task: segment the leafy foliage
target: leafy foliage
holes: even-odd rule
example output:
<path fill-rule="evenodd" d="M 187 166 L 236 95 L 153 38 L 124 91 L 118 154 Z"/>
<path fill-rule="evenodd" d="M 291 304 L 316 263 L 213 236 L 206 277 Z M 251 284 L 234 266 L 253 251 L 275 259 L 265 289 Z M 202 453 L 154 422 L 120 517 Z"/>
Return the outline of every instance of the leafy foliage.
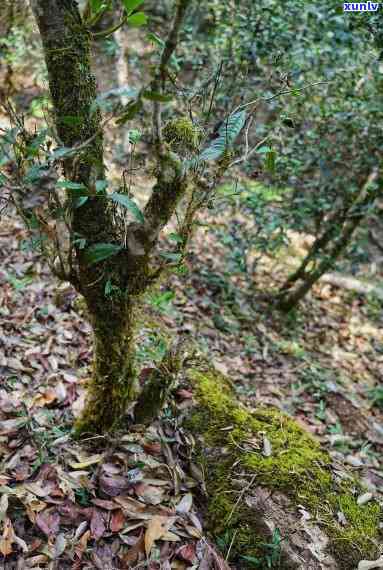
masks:
<path fill-rule="evenodd" d="M 199 156 L 199 160 L 215 160 L 219 158 L 224 154 L 225 150 L 233 144 L 244 126 L 246 119 L 246 111 L 239 111 L 228 116 L 223 122 L 218 132 L 218 136 L 213 141 Z"/>
<path fill-rule="evenodd" d="M 86 249 L 85 253 L 86 261 L 91 265 L 95 264 L 99 262 L 107 259 L 115 255 L 121 251 L 122 247 L 118 245 L 110 243 L 99 243 L 91 246 Z"/>

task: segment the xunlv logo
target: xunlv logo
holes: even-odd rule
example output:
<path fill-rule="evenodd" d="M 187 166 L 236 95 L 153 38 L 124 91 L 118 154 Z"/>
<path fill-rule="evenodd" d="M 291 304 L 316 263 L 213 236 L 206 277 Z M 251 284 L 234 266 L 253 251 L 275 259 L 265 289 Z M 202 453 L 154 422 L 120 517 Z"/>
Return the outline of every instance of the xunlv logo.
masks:
<path fill-rule="evenodd" d="M 373 11 L 377 11 L 379 7 L 379 3 L 372 2 L 368 1 L 369 2 L 357 3 L 350 3 L 346 2 L 343 4 L 343 8 L 344 12 L 352 12 Z"/>

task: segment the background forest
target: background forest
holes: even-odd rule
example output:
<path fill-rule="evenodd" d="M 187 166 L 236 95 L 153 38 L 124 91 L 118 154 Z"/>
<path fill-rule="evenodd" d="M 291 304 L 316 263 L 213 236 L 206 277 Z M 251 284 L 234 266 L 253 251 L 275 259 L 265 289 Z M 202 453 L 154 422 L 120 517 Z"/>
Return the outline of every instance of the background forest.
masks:
<path fill-rule="evenodd" d="M 346 14 L 336 1 L 219 0 L 30 0 L 2 0 L 0 16 L 0 567 L 7 569 L 252 569 L 368 570 L 382 567 L 383 441 L 383 215 L 381 160 L 383 145 L 383 10 Z"/>

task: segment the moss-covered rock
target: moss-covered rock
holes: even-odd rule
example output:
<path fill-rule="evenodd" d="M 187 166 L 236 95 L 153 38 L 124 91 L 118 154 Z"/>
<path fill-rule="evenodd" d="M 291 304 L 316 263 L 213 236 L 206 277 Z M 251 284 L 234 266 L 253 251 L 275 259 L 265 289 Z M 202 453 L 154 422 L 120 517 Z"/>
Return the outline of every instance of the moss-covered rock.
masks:
<path fill-rule="evenodd" d="M 240 405 L 233 396 L 229 382 L 214 370 L 193 370 L 188 375 L 196 401 L 187 423 L 198 438 L 198 458 L 204 468 L 209 499 L 207 513 L 209 529 L 216 539 L 220 538 L 230 544 L 231 559 L 240 564 L 239 568 L 253 568 L 260 561 L 257 567 L 331 569 L 351 570 L 362 559 L 375 559 L 379 553 L 379 522 L 381 514 L 380 505 L 375 501 L 359 506 L 356 498 L 363 491 L 359 483 L 348 473 L 334 474 L 329 456 L 321 448 L 319 442 L 292 419 L 278 410 L 262 408 L 251 410 Z M 269 546 L 273 536 L 276 547 Z M 275 541 L 280 532 L 282 540 Z"/>

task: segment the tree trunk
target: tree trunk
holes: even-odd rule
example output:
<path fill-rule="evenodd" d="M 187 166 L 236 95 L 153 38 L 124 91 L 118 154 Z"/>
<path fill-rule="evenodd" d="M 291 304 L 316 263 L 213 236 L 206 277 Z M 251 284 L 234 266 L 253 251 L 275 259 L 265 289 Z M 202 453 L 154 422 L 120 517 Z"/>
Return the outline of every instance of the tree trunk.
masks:
<path fill-rule="evenodd" d="M 14 92 L 13 77 L 13 69 L 12 64 L 7 56 L 10 51 L 10 46 L 6 44 L 2 44 L 1 38 L 10 38 L 16 26 L 22 27 L 27 16 L 28 7 L 20 0 L 2 0 L 0 11 L 0 39 L 1 51 L 3 52 L 2 57 L 0 60 L 0 99 L 4 98 L 5 99 Z"/>
<path fill-rule="evenodd" d="M 378 195 L 378 187 L 370 188 L 375 182 L 378 176 L 378 171 L 374 170 L 370 175 L 351 206 L 333 218 L 337 225 L 326 230 L 322 236 L 315 241 L 310 251 L 298 269 L 287 280 L 281 289 L 276 307 L 285 312 L 289 312 L 301 301 L 319 279 L 334 266 L 336 262 L 348 246 L 355 232 L 366 216 Z M 323 256 L 311 271 L 306 270 L 310 262 L 315 262 L 319 256 Z M 299 280 L 303 282 L 291 291 L 293 285 Z"/>
<path fill-rule="evenodd" d="M 64 174 L 67 179 L 84 184 L 91 194 L 86 203 L 79 208 L 71 208 L 71 239 L 78 238 L 84 239 L 87 247 L 97 243 L 112 243 L 116 241 L 112 218 L 108 209 L 106 195 L 96 195 L 95 186 L 96 181 L 104 178 L 103 151 L 103 139 L 100 113 L 92 107 L 96 98 L 96 81 L 91 71 L 90 56 L 90 36 L 83 23 L 75 0 L 30 0 L 36 18 L 42 39 L 54 109 L 56 128 L 63 145 L 71 147 L 90 141 L 74 158 L 64 159 Z M 75 246 L 76 262 L 76 274 L 72 276 L 72 282 L 85 298 L 94 332 L 94 370 L 83 418 L 79 420 L 77 426 L 79 430 L 102 431 L 112 428 L 118 418 L 122 417 L 127 402 L 134 392 L 133 339 L 134 319 L 132 289 L 138 289 L 135 281 L 129 290 L 122 279 L 119 269 L 119 264 L 137 280 L 137 266 L 122 255 L 112 261 L 94 264 L 88 264 L 85 254 L 86 249 Z M 105 284 L 112 277 L 119 294 L 113 298 L 105 296 Z"/>
<path fill-rule="evenodd" d="M 102 124 L 100 114 L 95 107 L 96 95 L 96 83 L 91 71 L 90 56 L 90 34 L 81 18 L 76 0 L 30 0 L 38 25 L 42 40 L 54 110 L 57 133 L 65 147 L 79 147 L 75 154 L 63 160 L 65 179 L 84 185 L 87 189 L 87 199 L 80 208 L 76 208 L 72 193 L 68 190 L 70 237 L 74 252 L 69 278 L 78 291 L 84 296 L 94 331 L 94 372 L 83 417 L 78 421 L 77 428 L 81 431 L 103 431 L 113 428 L 123 416 L 126 404 L 135 397 L 135 382 L 133 338 L 135 317 L 134 309 L 143 293 L 162 271 L 150 266 L 150 257 L 161 230 L 169 221 L 187 187 L 187 180 L 180 160 L 170 152 L 161 154 L 156 184 L 145 208 L 143 221 L 128 223 L 124 245 L 108 203 L 108 193 L 96 193 L 96 181 L 104 179 Z M 165 77 L 166 67 L 176 45 L 180 25 L 189 1 L 180 0 L 161 61 L 160 71 Z M 87 254 L 89 247 L 98 244 L 118 245 L 119 253 L 95 263 L 90 263 Z"/>
<path fill-rule="evenodd" d="M 204 363 L 187 371 L 185 387 L 193 392 L 193 403 L 188 409 L 182 428 L 190 430 L 196 445 L 193 458 L 202 466 L 203 481 L 206 486 L 206 506 L 205 523 L 212 536 L 223 545 L 229 564 L 238 569 L 267 568 L 290 570 L 348 570 L 356 568 L 362 558 L 373 560 L 379 556 L 381 507 L 376 500 L 360 506 L 356 498 L 365 491 L 352 473 L 335 474 L 329 455 L 323 450 L 317 440 L 290 417 L 276 409 L 261 407 L 250 409 L 239 404 L 227 379 Z M 340 523 L 339 512 L 345 520 Z"/>
<path fill-rule="evenodd" d="M 88 390 L 85 409 L 76 426 L 78 432 L 106 431 L 112 429 L 123 416 L 128 403 L 134 399 L 137 394 L 137 382 L 134 363 L 135 304 L 130 300 L 125 303 L 105 303 L 102 314 L 92 315 L 92 320 L 94 339 L 94 352 L 93 375 Z"/>

